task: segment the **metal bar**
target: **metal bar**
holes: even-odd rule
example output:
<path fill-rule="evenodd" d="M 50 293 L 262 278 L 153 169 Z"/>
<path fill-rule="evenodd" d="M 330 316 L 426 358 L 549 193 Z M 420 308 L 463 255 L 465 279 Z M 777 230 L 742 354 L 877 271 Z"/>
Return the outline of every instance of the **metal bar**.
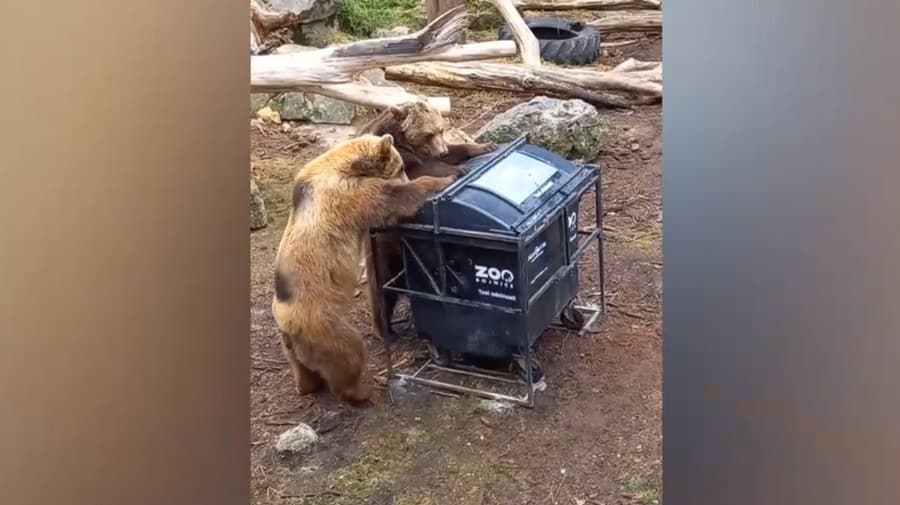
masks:
<path fill-rule="evenodd" d="M 442 237 L 448 236 L 455 236 L 476 239 L 492 240 L 493 241 L 515 243 L 519 242 L 519 238 L 515 236 L 497 233 L 473 231 L 449 227 L 441 227 L 441 233 Z M 428 225 L 424 225 L 412 223 L 405 223 L 396 227 L 400 229 L 419 231 L 431 234 L 433 229 Z M 397 235 L 398 231 L 392 231 Z"/>
<path fill-rule="evenodd" d="M 529 389 L 530 393 L 520 397 L 490 392 L 430 379 L 426 379 L 418 376 L 426 369 L 432 369 L 453 374 L 483 378 L 487 380 L 500 381 L 520 385 L 526 385 L 520 380 L 514 380 L 504 377 L 483 373 L 469 371 L 472 367 L 461 367 L 453 368 L 443 367 L 435 364 L 429 359 L 411 375 L 401 374 L 398 378 L 440 389 L 472 394 L 497 400 L 509 401 L 527 407 L 533 407 L 533 387 Z"/>
<path fill-rule="evenodd" d="M 528 266 L 527 249 L 524 242 L 520 242 L 518 246 L 518 250 L 516 254 L 518 261 L 518 267 L 516 275 L 519 280 L 516 298 L 517 306 L 522 312 L 527 314 L 527 296 L 529 284 L 528 279 Z"/>
<path fill-rule="evenodd" d="M 602 235 L 602 222 L 603 212 L 601 192 L 602 180 L 600 176 L 600 167 L 598 164 L 597 169 L 598 176 L 595 185 L 595 212 L 596 228 L 598 243 L 598 271 L 601 299 L 601 311 L 606 316 L 605 276 L 604 255 L 603 253 L 604 241 Z"/>
<path fill-rule="evenodd" d="M 583 307 L 592 310 L 592 316 L 586 322 L 582 328 L 579 332 L 579 335 L 583 335 L 594 323 L 602 313 L 602 309 Z M 577 306 L 573 308 L 577 309 L 584 306 Z"/>
<path fill-rule="evenodd" d="M 449 368 L 440 366 L 432 363 L 429 368 L 450 373 L 454 373 L 487 379 L 522 385 L 522 381 L 517 379 L 510 379 L 510 378 L 483 372 L 484 371 L 474 371 L 472 367 L 463 367 L 456 364 L 456 368 Z"/>
<path fill-rule="evenodd" d="M 459 305 L 475 308 L 489 310 L 493 310 L 511 314 L 517 314 L 522 311 L 518 308 L 514 308 L 491 304 L 484 302 L 479 302 L 461 299 L 449 296 L 444 296 L 426 293 L 402 288 L 392 287 L 385 287 L 384 289 L 395 293 L 404 294 L 410 297 L 414 297 L 426 300 Z"/>
<path fill-rule="evenodd" d="M 588 233 L 588 237 L 581 243 L 573 256 L 573 264 L 578 260 L 585 254 L 586 250 L 590 245 L 592 240 L 599 237 L 601 232 L 597 229 Z"/>
<path fill-rule="evenodd" d="M 434 197 L 431 201 L 432 209 L 432 228 L 434 234 L 438 234 L 440 229 L 439 215 L 438 208 L 438 199 Z"/>
<path fill-rule="evenodd" d="M 437 255 L 440 272 L 439 274 L 440 288 L 440 295 L 446 295 L 447 291 L 447 280 L 445 259 L 443 247 L 435 234 L 435 236 L 432 241 Z"/>
<path fill-rule="evenodd" d="M 397 274 L 392 278 L 382 285 L 382 289 L 392 290 L 397 288 L 393 288 L 392 284 L 399 280 L 405 273 L 405 267 Z"/>
<path fill-rule="evenodd" d="M 546 281 L 544 285 L 529 298 L 528 303 L 529 307 L 553 285 L 553 284 L 566 275 L 574 268 L 577 266 L 577 263 L 595 236 L 599 236 L 599 230 L 594 230 L 590 235 L 579 247 L 572 259 L 571 263 L 562 267 Z"/>
<path fill-rule="evenodd" d="M 431 294 L 406 290 L 399 288 L 391 288 L 391 291 L 404 294 L 410 297 L 414 297 L 431 301 L 435 301 L 454 304 L 473 308 L 496 311 L 511 314 L 517 314 L 523 311 L 516 307 L 508 307 L 482 302 L 466 300 L 448 296 L 431 295 Z"/>
<path fill-rule="evenodd" d="M 429 359 L 418 369 L 417 369 L 415 373 L 412 374 L 412 377 L 416 377 L 433 362 L 432 361 L 431 359 Z"/>
<path fill-rule="evenodd" d="M 534 389 L 532 369 L 532 350 L 530 345 L 526 341 L 525 354 L 525 362 L 527 382 L 528 392 L 527 394 L 529 406 L 533 406 L 534 394 Z"/>
<path fill-rule="evenodd" d="M 493 400 L 506 401 L 530 408 L 533 407 L 533 402 L 529 398 L 533 396 L 533 390 L 523 397 L 517 397 L 479 390 L 462 386 L 417 377 L 405 376 L 400 375 L 401 378 L 416 383 L 432 387 L 461 393 L 465 393 L 488 398 Z"/>
<path fill-rule="evenodd" d="M 401 241 L 413 258 L 419 267 L 425 275 L 435 292 L 436 293 L 440 294 L 441 291 L 437 283 L 424 263 L 415 251 L 409 244 L 406 238 L 401 237 Z"/>
<path fill-rule="evenodd" d="M 390 314 L 387 314 L 387 309 L 384 303 L 379 304 L 380 316 L 380 328 L 385 357 L 387 372 L 390 378 L 393 374 L 393 370 L 390 329 Z M 377 261 L 373 259 L 377 253 L 377 232 L 370 232 L 370 252 L 373 256 L 372 264 L 374 265 L 374 279 L 369 279 L 369 282 L 376 282 L 376 293 L 379 299 L 383 301 L 384 287 L 380 281 L 380 272 Z M 395 281 L 397 277 L 403 273 L 402 272 L 391 281 Z"/>

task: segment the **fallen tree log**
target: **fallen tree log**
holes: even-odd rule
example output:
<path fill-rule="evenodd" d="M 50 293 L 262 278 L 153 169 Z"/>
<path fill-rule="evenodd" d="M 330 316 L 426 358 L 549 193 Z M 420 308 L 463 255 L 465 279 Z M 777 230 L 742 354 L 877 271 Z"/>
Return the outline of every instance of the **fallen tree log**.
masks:
<path fill-rule="evenodd" d="M 250 23 L 250 45 L 251 55 L 257 55 L 262 49 L 262 43 L 261 38 L 255 25 L 251 18 Z"/>
<path fill-rule="evenodd" d="M 662 62 L 648 62 L 637 60 L 633 58 L 629 58 L 612 69 L 613 72 L 629 72 L 652 71 L 658 70 L 660 73 L 660 78 L 661 80 Z"/>
<path fill-rule="evenodd" d="M 366 83 L 346 83 L 325 85 L 302 88 L 298 90 L 322 95 L 347 102 L 378 109 L 385 109 L 414 101 L 424 101 L 433 106 L 444 115 L 449 115 L 451 108 L 450 97 L 428 97 L 412 94 L 400 87 L 386 86 L 377 86 Z"/>
<path fill-rule="evenodd" d="M 320 50 L 294 53 L 251 56 L 251 90 L 256 91 L 286 90 L 328 84 L 337 84 L 351 81 L 354 73 L 367 69 L 423 61 L 466 61 L 514 56 L 517 52 L 514 41 L 497 41 L 475 44 L 456 44 L 465 25 L 467 16 L 463 7 L 449 11 L 421 30 L 410 35 L 369 40 L 334 46 Z"/>
<path fill-rule="evenodd" d="M 294 88 L 300 86 L 317 85 L 321 83 L 339 83 L 351 81 L 351 75 L 363 70 L 393 65 L 396 58 L 387 58 L 368 57 L 361 61 L 357 60 L 349 63 L 341 63 L 325 69 L 300 66 L 296 60 L 282 61 L 286 65 L 276 66 L 275 58 L 300 56 L 313 53 L 309 52 L 258 56 L 251 56 L 251 88 L 255 91 L 271 91 Z M 509 40 L 502 40 L 451 46 L 427 59 L 431 61 L 462 62 L 512 57 L 517 54 L 516 42 Z M 422 61 L 418 56 L 411 56 L 405 60 Z M 323 72 L 327 72 L 327 79 L 318 78 Z M 265 65 L 261 65 L 258 59 L 266 58 Z"/>
<path fill-rule="evenodd" d="M 288 11 L 282 12 L 277 12 L 264 5 L 258 0 L 250 0 L 250 13 L 251 21 L 255 26 L 259 35 L 263 36 L 279 29 L 300 24 L 304 21 L 300 14 Z"/>
<path fill-rule="evenodd" d="M 586 24 L 598 28 L 602 33 L 623 32 L 662 32 L 662 11 L 645 10 L 647 11 L 612 11 L 599 14 L 597 19 L 589 22 Z"/>
<path fill-rule="evenodd" d="M 460 64 L 436 63 L 418 63 L 385 68 L 385 76 L 390 79 L 421 84 L 463 89 L 486 89 L 548 95 L 563 98 L 578 98 L 597 106 L 622 107 L 659 102 L 662 97 L 662 83 L 650 78 L 656 75 L 656 70 L 645 70 L 634 75 L 630 72 L 622 71 L 601 72 L 592 70 L 548 67 L 535 68 L 514 64 L 498 63 Z M 658 70 L 661 82 L 661 64 Z"/>
<path fill-rule="evenodd" d="M 526 65 L 534 67 L 541 67 L 541 58 L 540 45 L 536 36 L 527 25 L 512 0 L 491 0 L 492 3 L 506 22 L 516 42 L 522 62 Z"/>
<path fill-rule="evenodd" d="M 290 40 L 290 29 L 303 24 L 327 19 L 327 15 L 313 3 L 305 10 L 276 10 L 265 4 L 260 0 L 250 0 L 250 39 L 251 55 L 256 55 L 267 52 L 276 46 Z"/>
<path fill-rule="evenodd" d="M 661 0 L 515 0 L 516 7 L 521 10 L 535 10 L 552 11 L 575 10 L 657 10 L 661 9 Z"/>

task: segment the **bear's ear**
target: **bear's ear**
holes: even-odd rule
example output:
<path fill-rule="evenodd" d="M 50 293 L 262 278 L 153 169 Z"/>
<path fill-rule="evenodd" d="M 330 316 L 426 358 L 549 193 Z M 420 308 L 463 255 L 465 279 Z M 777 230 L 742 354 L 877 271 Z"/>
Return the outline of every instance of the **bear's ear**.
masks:
<path fill-rule="evenodd" d="M 394 143 L 393 135 L 385 134 L 381 136 L 379 147 L 380 147 L 380 154 L 382 159 L 388 159 L 391 157 L 391 153 Z"/>
<path fill-rule="evenodd" d="M 400 121 L 404 120 L 408 114 L 409 110 L 409 104 L 403 104 L 405 105 L 393 106 L 389 109 L 391 113 L 394 118 Z"/>

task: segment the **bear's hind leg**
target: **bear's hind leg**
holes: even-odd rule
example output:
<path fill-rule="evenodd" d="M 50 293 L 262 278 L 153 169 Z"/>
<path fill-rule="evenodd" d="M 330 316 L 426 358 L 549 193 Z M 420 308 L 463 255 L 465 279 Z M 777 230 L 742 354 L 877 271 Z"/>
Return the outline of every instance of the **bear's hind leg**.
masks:
<path fill-rule="evenodd" d="M 319 374 L 305 366 L 298 358 L 288 335 L 282 333 L 282 349 L 285 356 L 291 366 L 294 376 L 296 389 L 299 394 L 309 394 L 318 391 L 325 384 L 322 378 Z"/>
<path fill-rule="evenodd" d="M 367 355 L 363 340 L 352 326 L 342 319 L 334 318 L 333 323 L 327 333 L 323 334 L 319 349 L 315 350 L 317 370 L 328 384 L 333 395 L 342 400 L 354 404 L 366 403 L 371 394 L 371 390 L 364 380 Z"/>

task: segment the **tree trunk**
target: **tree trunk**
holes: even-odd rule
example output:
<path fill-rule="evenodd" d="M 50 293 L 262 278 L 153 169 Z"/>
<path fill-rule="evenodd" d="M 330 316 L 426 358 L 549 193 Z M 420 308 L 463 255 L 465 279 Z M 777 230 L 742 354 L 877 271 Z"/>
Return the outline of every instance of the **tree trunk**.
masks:
<path fill-rule="evenodd" d="M 258 31 L 264 34 L 286 27 L 295 25 L 300 23 L 299 15 L 291 12 L 277 12 L 270 9 L 258 0 L 249 0 L 251 20 L 257 28 Z"/>
<path fill-rule="evenodd" d="M 421 53 L 356 55 L 346 56 L 332 56 L 328 50 L 251 57 L 251 91 L 268 91 L 287 90 L 300 87 L 345 83 L 351 81 L 352 74 L 367 69 L 425 60 L 458 62 L 501 58 L 515 56 L 517 47 L 514 41 L 505 40 L 449 46 L 439 51 L 433 51 L 426 55 Z"/>
<path fill-rule="evenodd" d="M 640 72 L 611 71 L 607 72 L 581 69 L 544 67 L 536 68 L 513 64 L 497 63 L 461 64 L 431 63 L 419 63 L 386 68 L 385 74 L 389 79 L 462 89 L 486 89 L 548 95 L 563 98 L 578 98 L 598 106 L 627 107 L 634 105 L 658 102 L 662 98 L 661 65 L 656 69 L 641 68 Z"/>
<path fill-rule="evenodd" d="M 315 51 L 257 56 L 251 56 L 251 89 L 255 91 L 278 90 L 349 82 L 353 73 L 372 68 L 424 61 L 467 61 L 481 59 L 491 59 L 514 55 L 516 47 L 512 41 L 497 41 L 479 44 L 457 45 L 458 36 L 465 26 L 466 14 L 464 8 L 447 12 L 418 32 L 405 36 L 368 40 L 331 47 Z"/>
<path fill-rule="evenodd" d="M 251 18 L 250 25 L 250 45 L 251 55 L 258 55 L 262 48 L 262 42 L 258 32 L 258 31 Z"/>
<path fill-rule="evenodd" d="M 516 7 L 521 10 L 540 10 L 547 11 L 570 10 L 659 10 L 661 7 L 661 0 L 515 0 Z"/>
<path fill-rule="evenodd" d="M 588 25 L 596 27 L 601 33 L 622 32 L 662 32 L 662 11 L 613 11 L 599 14 L 597 19 L 587 23 Z"/>
<path fill-rule="evenodd" d="M 387 86 L 375 86 L 370 84 L 356 83 L 335 84 L 298 88 L 297 90 L 318 94 L 347 102 L 378 109 L 384 109 L 414 101 L 426 101 L 444 115 L 449 115 L 451 108 L 450 97 L 426 97 L 412 94 L 399 87 Z"/>
<path fill-rule="evenodd" d="M 625 72 L 648 71 L 659 70 L 661 76 L 662 62 L 646 62 L 637 60 L 633 58 L 629 58 L 616 66 L 612 71 L 615 72 Z"/>
<path fill-rule="evenodd" d="M 496 7 L 508 25 L 518 46 L 519 53 L 524 64 L 533 67 L 541 67 L 540 45 L 536 37 L 527 26 L 521 15 L 516 8 L 512 0 L 491 0 L 492 4 Z"/>
<path fill-rule="evenodd" d="M 306 11 L 300 12 L 293 12 L 289 11 L 279 12 L 272 9 L 264 4 L 259 0 L 250 0 L 251 19 L 262 32 L 268 33 L 286 27 L 323 20 L 321 16 L 312 16 L 313 9 L 311 8 Z"/>
<path fill-rule="evenodd" d="M 430 22 L 437 18 L 440 15 L 447 11 L 465 4 L 464 0 L 425 0 L 425 6 L 427 21 Z"/>

